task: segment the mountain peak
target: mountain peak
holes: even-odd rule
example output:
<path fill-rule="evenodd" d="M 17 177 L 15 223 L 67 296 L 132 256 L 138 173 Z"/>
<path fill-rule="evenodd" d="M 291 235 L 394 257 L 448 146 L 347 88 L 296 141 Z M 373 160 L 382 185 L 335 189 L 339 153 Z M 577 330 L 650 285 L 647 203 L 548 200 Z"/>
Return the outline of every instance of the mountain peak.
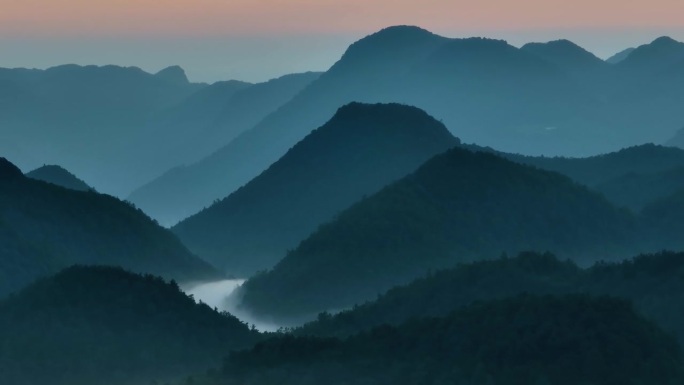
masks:
<path fill-rule="evenodd" d="M 173 65 L 163 69 L 155 74 L 155 77 L 171 83 L 181 84 L 185 84 L 190 83 L 183 68 L 177 65 Z"/>
<path fill-rule="evenodd" d="M 680 45 L 684 44 L 668 36 L 662 36 L 658 38 L 657 38 L 650 43 L 652 45 L 658 45 L 662 46 L 671 45 Z"/>
<path fill-rule="evenodd" d="M 39 180 L 66 188 L 79 191 L 89 191 L 93 189 L 90 186 L 67 170 L 57 165 L 45 165 L 26 174 L 30 178 Z"/>
<path fill-rule="evenodd" d="M 626 59 L 620 63 L 624 66 L 639 67 L 644 68 L 661 69 L 679 62 L 684 59 L 684 43 L 675 40 L 667 36 L 663 36 L 656 39 L 650 43 L 640 46 L 630 53 Z"/>
<path fill-rule="evenodd" d="M 593 54 L 573 42 L 563 39 L 543 43 L 529 43 L 520 48 L 522 50 L 527 51 L 539 57 L 560 67 L 577 70 L 583 70 L 597 67 L 605 63 Z"/>
<path fill-rule="evenodd" d="M 0 180 L 9 180 L 18 178 L 23 177 L 23 174 L 19 168 L 5 158 L 0 156 Z"/>
<path fill-rule="evenodd" d="M 423 28 L 417 26 L 409 25 L 396 25 L 394 26 L 386 27 L 369 36 L 381 37 L 379 36 L 397 36 L 404 37 L 413 35 L 418 36 L 418 35 L 427 36 L 438 36 Z"/>
<path fill-rule="evenodd" d="M 385 28 L 379 31 L 365 37 L 357 41 L 350 46 L 343 57 L 347 59 L 351 58 L 358 59 L 364 58 L 370 60 L 376 61 L 382 58 L 396 65 L 398 61 L 415 60 L 416 53 L 424 50 L 430 51 L 438 44 L 448 39 L 416 26 L 400 25 Z"/>

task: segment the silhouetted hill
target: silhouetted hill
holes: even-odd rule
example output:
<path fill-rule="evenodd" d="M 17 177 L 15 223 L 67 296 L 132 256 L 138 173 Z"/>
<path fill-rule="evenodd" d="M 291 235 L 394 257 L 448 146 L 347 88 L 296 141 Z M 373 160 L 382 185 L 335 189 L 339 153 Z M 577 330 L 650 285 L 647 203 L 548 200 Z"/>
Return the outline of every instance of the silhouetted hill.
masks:
<path fill-rule="evenodd" d="M 555 297 L 520 296 L 516 298 L 479 303 L 443 317 L 414 320 L 396 327 L 384 326 L 342 340 L 287 336 L 268 340 L 247 351 L 234 353 L 215 374 L 189 380 L 192 384 L 206 385 L 242 383 L 253 384 L 351 384 L 481 384 L 514 385 L 541 384 L 570 385 L 587 383 L 600 385 L 657 383 L 674 384 L 683 381 L 681 349 L 667 334 L 636 313 L 628 303 L 614 299 L 579 296 Z"/>
<path fill-rule="evenodd" d="M 0 265 L 3 287 L 2 295 L 24 286 L 45 273 L 74 264 L 101 264 L 118 265 L 138 272 L 153 273 L 183 281 L 214 279 L 222 276 L 216 270 L 190 253 L 173 234 L 158 225 L 139 210 L 115 198 L 92 191 L 84 192 L 72 190 L 14 174 L 12 178 L 0 178 L 0 236 L 3 240 Z M 7 162 L 3 161 L 3 170 L 8 169 Z"/>
<path fill-rule="evenodd" d="M 256 124 L 265 116 L 284 104 L 309 84 L 319 77 L 319 73 L 306 73 L 289 75 L 247 87 L 231 82 L 213 85 L 202 91 L 203 98 L 195 102 L 191 100 L 171 110 L 168 118 L 160 119 L 150 138 L 139 142 L 144 143 L 165 138 L 164 151 L 148 153 L 149 163 L 155 165 L 157 175 L 167 170 L 158 168 L 162 165 L 171 163 L 179 165 L 195 162 L 210 154 Z M 180 166 L 168 175 L 161 176 L 152 182 L 137 189 L 128 198 L 150 215 L 165 224 L 172 225 L 211 204 L 215 199 L 227 196 L 230 191 L 220 192 L 222 176 L 211 173 L 192 175 L 193 179 L 185 176 L 186 170 Z M 233 89 L 229 96 L 226 91 Z"/>
<path fill-rule="evenodd" d="M 163 381 L 176 379 L 220 363 L 222 358 L 232 350 L 250 347 L 261 337 L 230 314 L 220 314 L 203 304 L 198 304 L 181 292 L 176 283 L 167 283 L 160 278 L 133 274 L 119 268 L 103 267 L 71 267 L 52 277 L 43 279 L 15 295 L 0 302 L 0 361 L 0 383 L 17 385 L 113 385 L 117 384 L 146 385 L 155 380 Z"/>
<path fill-rule="evenodd" d="M 397 325 L 417 317 L 440 317 L 479 301 L 505 298 L 526 293 L 537 295 L 562 295 L 574 293 L 615 296 L 633 302 L 636 309 L 668 332 L 674 333 L 680 342 L 684 344 L 684 304 L 682 297 L 684 286 L 681 276 L 684 272 L 684 254 L 669 252 L 641 256 L 619 263 L 600 262 L 591 267 L 582 269 L 570 261 L 561 261 L 549 253 L 542 254 L 526 252 L 512 258 L 504 258 L 461 265 L 455 268 L 430 274 L 405 286 L 394 288 L 374 300 L 335 315 L 321 314 L 317 320 L 292 331 L 297 335 L 311 335 L 321 337 L 342 337 L 355 334 L 384 324 Z"/>
<path fill-rule="evenodd" d="M 60 166 L 54 165 L 45 165 L 26 174 L 27 177 L 34 179 L 39 180 L 57 185 L 66 188 L 79 191 L 88 191 L 93 189 L 83 181 Z"/>
<path fill-rule="evenodd" d="M 616 64 L 625 60 L 636 48 L 631 47 L 621 51 L 615 54 L 609 58 L 605 60 L 607 63 L 612 64 Z"/>
<path fill-rule="evenodd" d="M 344 308 L 373 297 L 392 286 L 410 281 L 430 269 L 449 267 L 459 262 L 492 257 L 504 252 L 515 253 L 526 250 L 554 250 L 563 256 L 586 262 L 595 260 L 597 255 L 607 258 L 616 257 L 622 252 L 635 249 L 635 222 L 629 212 L 617 210 L 598 194 L 591 192 L 562 175 L 515 163 L 487 153 L 478 153 L 456 148 L 428 161 L 415 172 L 347 209 L 331 222 L 322 226 L 272 269 L 247 281 L 241 289 L 243 305 L 256 314 L 281 318 L 309 316 L 323 310 Z"/>
<path fill-rule="evenodd" d="M 170 83 L 183 84 L 188 84 L 190 83 L 188 79 L 184 70 L 179 66 L 170 66 L 163 69 L 155 74 L 155 78 L 156 77 Z"/>
<path fill-rule="evenodd" d="M 606 64 L 604 61 L 572 42 L 567 40 L 558 40 L 545 43 L 529 43 L 521 47 L 521 49 L 532 53 L 557 66 L 573 73 L 584 74 L 599 71 L 605 68 Z"/>
<path fill-rule="evenodd" d="M 631 52 L 624 60 L 616 65 L 622 69 L 658 71 L 666 69 L 671 66 L 684 60 L 684 43 L 675 40 L 667 36 L 663 36 L 650 43 L 638 47 Z"/>
<path fill-rule="evenodd" d="M 3 157 L 0 157 L 0 180 L 4 182 L 5 181 L 9 181 L 23 177 L 23 174 L 20 169 Z"/>
<path fill-rule="evenodd" d="M 399 105 L 369 105 L 353 103 L 339 109 L 329 122 L 311 133 L 259 176 L 223 200 L 178 224 L 172 229 L 192 251 L 231 274 L 246 277 L 258 271 L 271 267 L 321 224 L 330 220 L 338 213 L 363 197 L 374 193 L 390 183 L 412 172 L 429 158 L 460 143 L 444 126 L 418 108 Z"/>

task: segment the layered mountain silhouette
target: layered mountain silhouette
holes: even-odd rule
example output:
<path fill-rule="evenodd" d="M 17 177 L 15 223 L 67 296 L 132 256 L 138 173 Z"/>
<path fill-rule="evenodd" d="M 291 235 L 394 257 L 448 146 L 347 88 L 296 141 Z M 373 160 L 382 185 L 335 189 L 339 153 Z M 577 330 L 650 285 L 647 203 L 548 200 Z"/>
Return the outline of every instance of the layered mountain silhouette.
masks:
<path fill-rule="evenodd" d="M 576 181 L 602 193 L 614 204 L 627 207 L 637 212 L 650 203 L 670 195 L 681 189 L 684 182 L 682 171 L 684 167 L 684 151 L 680 149 L 648 144 L 623 149 L 619 151 L 585 158 L 541 157 L 530 157 L 494 152 L 499 155 L 517 162 L 564 174 Z M 479 148 L 474 145 L 470 148 Z"/>
<path fill-rule="evenodd" d="M 116 265 L 140 272 L 157 274 L 183 281 L 216 279 L 223 276 L 212 267 L 189 252 L 176 237 L 167 230 L 162 228 L 139 210 L 113 197 L 90 191 L 76 191 L 26 177 L 12 164 L 3 158 L 0 161 L 0 238 L 2 242 L 2 258 L 0 262 L 0 296 L 21 288 L 42 275 L 75 264 L 105 264 Z"/>
<path fill-rule="evenodd" d="M 192 251 L 233 275 L 248 276 L 273 265 L 320 225 L 365 196 L 373 194 L 386 185 L 414 171 L 424 162 L 433 156 L 459 144 L 443 125 L 417 108 L 399 105 L 369 105 L 353 103 L 338 110 L 331 120 L 311 133 L 259 176 L 226 198 L 175 226 L 173 230 Z"/>
<path fill-rule="evenodd" d="M 26 174 L 27 177 L 34 179 L 39 180 L 57 185 L 66 188 L 79 191 L 89 191 L 93 188 L 80 179 L 68 171 L 61 167 L 56 165 L 45 165 L 34 170 Z"/>
<path fill-rule="evenodd" d="M 629 58 L 615 65 L 608 65 L 568 41 L 531 45 L 518 49 L 502 41 L 483 39 L 448 39 L 415 27 L 400 26 L 385 29 L 352 44 L 337 63 L 283 106 L 214 154 L 186 167 L 171 170 L 131 196 L 131 200 L 143 206 L 143 202 L 159 202 L 154 211 L 175 213 L 181 205 L 185 214 L 198 211 L 225 197 L 261 173 L 311 131 L 325 123 L 340 106 L 352 102 L 396 102 L 419 107 L 441 121 L 465 142 L 494 147 L 501 151 L 531 155 L 548 154 L 578 157 L 603 153 L 646 142 L 663 143 L 681 126 L 681 88 L 684 84 L 684 75 L 669 69 L 674 55 L 663 54 L 661 44 L 677 51 L 677 43 L 672 46 L 662 39 L 638 48 Z M 600 76 L 594 71 L 585 71 L 596 66 Z M 193 186 L 191 194 L 184 186 Z"/>
<path fill-rule="evenodd" d="M 586 75 L 600 71 L 606 68 L 607 63 L 597 57 L 569 40 L 558 40 L 545 43 L 529 43 L 521 47 L 521 50 L 527 51 L 532 53 L 571 73 L 579 75 Z"/>
<path fill-rule="evenodd" d="M 0 383 L 21 385 L 38 384 L 54 385 L 145 384 L 178 380 L 192 373 L 205 370 L 208 366 L 217 365 L 231 350 L 249 348 L 261 337 L 233 316 L 219 313 L 202 304 L 198 304 L 181 292 L 177 284 L 168 283 L 157 277 L 136 275 L 114 267 L 70 267 L 54 276 L 43 279 L 10 298 L 0 301 L 0 358 Z"/>
<path fill-rule="evenodd" d="M 606 62 L 610 64 L 616 64 L 625 60 L 636 48 L 630 47 L 619 52 L 606 59 Z"/>
<path fill-rule="evenodd" d="M 648 174 L 630 173 L 602 183 L 596 186 L 596 190 L 601 192 L 612 202 L 621 206 L 628 207 L 636 212 L 640 212 L 643 208 L 668 197 L 677 192 L 684 189 L 684 167 L 679 167 L 665 171 Z"/>
<path fill-rule="evenodd" d="M 199 92 L 180 105 L 171 109 L 157 119 L 148 137 L 139 140 L 140 143 L 159 142 L 160 138 L 164 138 L 160 150 L 148 154 L 146 162 L 156 165 L 157 174 L 167 170 L 158 168 L 160 164 L 173 164 L 179 167 L 170 172 L 175 175 L 185 169 L 182 165 L 195 162 L 210 154 L 256 124 L 265 116 L 285 103 L 320 75 L 312 72 L 284 76 L 267 82 L 246 86 L 242 83 L 231 82 L 214 84 Z M 155 181 L 151 186 L 143 185 L 130 195 L 129 199 L 163 224 L 172 225 L 199 210 L 194 203 L 198 198 L 212 193 L 210 184 L 205 186 L 208 191 L 189 180 L 187 184 L 168 186 L 176 193 L 160 194 L 148 191 L 155 188 Z M 197 176 L 201 179 L 211 180 L 216 177 L 212 174 Z M 164 184 L 162 176 L 160 184 Z"/>
<path fill-rule="evenodd" d="M 127 161 L 132 157 L 131 148 L 132 140 L 154 113 L 172 107 L 205 85 L 188 83 L 184 75 L 181 80 L 175 70 L 164 71 L 159 77 L 135 67 L 65 65 L 44 70 L 0 70 L 0 80 L 12 84 L 4 103 L 0 103 L 0 134 L 3 138 L 0 148 L 0 152 L 17 162 L 23 169 L 32 169 L 46 163 L 61 165 L 90 181 L 99 190 L 114 193 L 121 193 L 135 186 L 136 171 Z M 148 143 L 148 151 L 154 151 L 154 143 Z"/>
<path fill-rule="evenodd" d="M 635 249 L 635 219 L 627 212 L 616 209 L 604 198 L 559 174 L 515 163 L 490 154 L 455 148 L 428 161 L 415 172 L 347 209 L 331 222 L 321 227 L 291 252 L 271 270 L 248 280 L 241 289 L 242 304 L 257 315 L 273 316 L 284 320 L 311 315 L 323 310 L 344 308 L 373 297 L 392 286 L 410 281 L 430 269 L 444 268 L 463 261 L 495 257 L 503 252 L 515 253 L 526 250 L 554 250 L 562 256 L 585 262 L 596 260 L 598 254 L 603 258 L 617 258 L 623 251 Z"/>
<path fill-rule="evenodd" d="M 133 190 L 172 167 L 205 157 L 287 101 L 318 75 L 314 74 L 293 75 L 267 83 L 250 94 L 237 95 L 238 91 L 251 87 L 248 83 L 232 81 L 210 85 L 191 83 L 182 68 L 174 65 L 153 75 L 135 67 L 65 65 L 44 70 L 0 69 L 0 133 L 3 137 L 0 152 L 17 162 L 23 169 L 33 169 L 47 162 L 61 165 L 87 180 L 98 190 L 124 197 Z"/>
<path fill-rule="evenodd" d="M 652 383 L 673 384 L 682 381 L 682 358 L 679 346 L 667 333 L 636 313 L 629 303 L 616 299 L 579 296 L 547 297 L 522 296 L 514 298 L 478 303 L 440 318 L 415 319 L 395 327 L 383 326 L 344 339 L 285 336 L 268 340 L 247 351 L 232 354 L 216 374 L 192 378 L 191 384 L 212 385 L 236 383 L 259 384 L 346 384 L 353 383 L 376 384 L 551 384 L 566 385 L 586 383 L 599 385 Z"/>
<path fill-rule="evenodd" d="M 666 70 L 673 66 L 684 62 L 684 43 L 675 40 L 667 36 L 663 36 L 648 44 L 640 46 L 635 49 L 623 60 L 616 64 L 618 68 L 634 70 L 646 70 L 651 71 Z"/>
<path fill-rule="evenodd" d="M 320 337 L 345 337 L 386 324 L 398 325 L 413 318 L 426 317 L 441 317 L 479 301 L 500 299 L 524 294 L 543 295 L 558 295 L 579 294 L 618 297 L 632 302 L 639 313 L 656 322 L 664 330 L 674 333 L 680 343 L 684 343 L 684 315 L 681 295 L 684 283 L 680 278 L 684 270 L 684 254 L 671 252 L 643 255 L 617 263 L 602 262 L 586 268 L 581 268 L 569 261 L 562 261 L 550 253 L 538 253 L 526 252 L 515 257 L 476 262 L 437 272 L 418 279 L 407 285 L 391 289 L 377 299 L 335 315 L 321 314 L 317 320 L 294 330 L 294 334 L 302 336 L 309 335 Z"/>

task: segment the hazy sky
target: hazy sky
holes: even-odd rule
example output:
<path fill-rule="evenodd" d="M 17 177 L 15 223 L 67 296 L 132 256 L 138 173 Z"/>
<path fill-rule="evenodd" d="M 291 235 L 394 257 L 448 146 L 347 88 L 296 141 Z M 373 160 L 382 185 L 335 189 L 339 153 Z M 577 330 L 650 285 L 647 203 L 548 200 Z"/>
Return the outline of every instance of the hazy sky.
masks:
<path fill-rule="evenodd" d="M 349 43 L 386 26 L 401 24 L 417 25 L 450 37 L 479 36 L 502 38 L 516 45 L 529 41 L 569 38 L 604 57 L 619 49 L 644 43 L 665 34 L 684 41 L 684 0 L 573 0 L 334 0 L 0 0 L 0 66 L 44 67 L 69 62 L 78 63 L 136 65 L 153 72 L 169 64 L 179 64 L 185 67 L 192 79 L 205 81 L 232 78 L 263 80 L 286 72 L 326 69 L 339 57 Z"/>

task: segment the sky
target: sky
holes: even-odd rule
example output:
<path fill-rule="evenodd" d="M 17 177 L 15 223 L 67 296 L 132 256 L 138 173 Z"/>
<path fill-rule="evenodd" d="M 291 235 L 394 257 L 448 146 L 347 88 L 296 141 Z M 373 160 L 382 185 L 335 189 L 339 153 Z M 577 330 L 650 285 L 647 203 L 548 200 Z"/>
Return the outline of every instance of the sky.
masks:
<path fill-rule="evenodd" d="M 183 66 L 193 81 L 211 81 L 233 79 L 260 81 L 287 73 L 311 70 L 325 70 L 339 58 L 349 44 L 384 27 L 402 24 L 417 25 L 442 35 L 452 37 L 481 36 L 504 39 L 517 46 L 527 42 L 569 38 L 603 58 L 624 48 L 646 43 L 664 34 L 684 41 L 684 1 L 680 0 L 392 0 L 54 0 L 0 0 L 0 66 L 42 68 L 66 63 L 135 65 L 152 72 L 174 63 Z"/>

